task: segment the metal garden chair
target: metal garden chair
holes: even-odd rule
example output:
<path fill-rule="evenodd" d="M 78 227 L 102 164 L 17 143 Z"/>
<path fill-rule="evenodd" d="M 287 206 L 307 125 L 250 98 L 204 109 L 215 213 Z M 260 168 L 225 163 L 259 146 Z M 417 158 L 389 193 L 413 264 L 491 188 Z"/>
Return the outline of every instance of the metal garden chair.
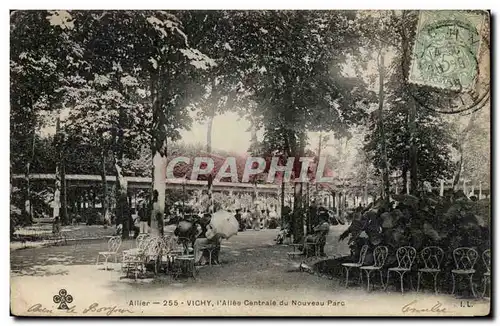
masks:
<path fill-rule="evenodd" d="M 491 285 L 491 251 L 492 250 L 488 249 L 483 252 L 482 257 L 484 263 L 487 270 L 483 275 L 483 284 L 484 286 L 482 296 L 483 297 L 485 296 L 487 288 L 487 284 Z"/>
<path fill-rule="evenodd" d="M 221 240 L 218 236 L 217 239 L 216 238 L 215 243 L 211 243 L 201 246 L 200 246 L 199 250 L 202 251 L 207 251 L 209 256 L 209 266 L 212 266 L 212 258 L 213 254 L 216 250 L 220 250 Z M 216 259 L 215 263 L 218 264 L 217 260 Z"/>
<path fill-rule="evenodd" d="M 322 242 L 322 237 L 318 236 L 316 236 L 313 241 L 309 241 L 305 240 L 304 243 L 304 249 L 306 257 L 307 258 L 311 256 L 317 257 L 319 256 Z M 310 256 L 309 249 L 310 247 L 312 247 L 313 251 L 312 250 L 313 254 L 311 255 Z"/>
<path fill-rule="evenodd" d="M 305 235 L 304 238 L 301 243 L 289 244 L 295 249 L 291 252 L 287 252 L 289 259 L 294 260 L 295 258 L 304 256 L 304 260 L 310 257 L 311 256 L 319 256 L 319 252 L 321 243 L 321 239 L 322 238 L 318 237 L 313 241 L 307 241 L 307 237 Z M 312 255 L 309 254 L 309 247 L 313 247 L 314 251 L 313 249 L 314 254 Z M 302 248 L 302 250 L 299 249 Z"/>
<path fill-rule="evenodd" d="M 347 287 L 348 285 L 349 277 L 349 273 L 351 268 L 357 268 L 359 271 L 359 284 L 362 284 L 362 272 L 360 269 L 361 266 L 363 266 L 367 251 L 368 251 L 369 246 L 367 245 L 363 245 L 360 251 L 359 258 L 357 263 L 342 263 L 342 265 L 345 269 L 346 273 L 346 282 L 345 286 Z"/>
<path fill-rule="evenodd" d="M 139 237 L 136 239 L 137 247 L 132 249 L 123 251 L 122 264 L 122 269 L 127 276 L 133 271 L 136 279 L 137 279 L 139 272 L 143 273 L 145 265 L 145 259 L 150 242 L 154 240 L 154 238 L 152 238 L 148 235 L 143 237 L 140 240 Z"/>
<path fill-rule="evenodd" d="M 160 261 L 164 247 L 164 242 L 162 237 L 152 237 L 147 243 L 147 245 L 144 251 L 144 256 L 145 258 L 144 263 L 147 264 L 153 262 L 154 264 L 154 271 L 155 275 L 157 274 L 158 270 L 158 266 L 160 263 Z"/>
<path fill-rule="evenodd" d="M 195 249 L 193 248 L 192 247 L 192 240 L 186 237 L 179 237 L 178 239 L 177 237 L 177 242 L 179 245 L 174 251 L 181 253 L 186 255 L 190 253 L 191 249 Z"/>
<path fill-rule="evenodd" d="M 398 265 L 397 267 L 393 267 L 388 269 L 387 273 L 387 277 L 386 288 L 387 289 L 389 283 L 390 273 L 395 272 L 399 274 L 400 278 L 401 293 L 404 294 L 404 275 L 408 272 L 410 272 L 414 261 L 416 257 L 416 249 L 410 246 L 404 246 L 397 249 L 396 254 Z"/>
<path fill-rule="evenodd" d="M 370 291 L 370 285 L 371 273 L 374 271 L 379 271 L 380 279 L 382 286 L 384 286 L 382 270 L 386 261 L 388 254 L 388 248 L 385 246 L 379 246 L 374 249 L 373 254 L 374 260 L 374 264 L 370 266 L 361 266 L 360 269 L 365 271 L 367 276 L 367 290 Z"/>
<path fill-rule="evenodd" d="M 117 263 L 117 253 L 121 245 L 122 241 L 121 237 L 119 236 L 114 236 L 109 239 L 108 244 L 108 251 L 98 252 L 97 260 L 96 261 L 96 265 L 98 265 L 100 256 L 103 256 L 105 260 L 105 269 L 107 270 L 108 263 L 108 259 L 112 257 L 116 258 L 115 259 L 115 263 Z"/>
<path fill-rule="evenodd" d="M 184 248 L 179 249 L 176 253 L 175 249 L 179 246 L 177 242 L 178 240 L 176 236 L 172 235 L 168 235 L 163 237 L 163 249 L 161 253 L 160 259 L 160 263 L 165 267 L 165 272 L 168 273 L 172 270 L 172 268 L 174 261 L 174 256 L 182 254 L 184 250 Z"/>
<path fill-rule="evenodd" d="M 475 272 L 474 268 L 478 257 L 478 253 L 475 249 L 468 247 L 458 247 L 453 252 L 453 256 L 456 268 L 452 270 L 452 278 L 453 282 L 452 289 L 452 294 L 456 293 L 455 292 L 456 282 L 456 277 L 460 276 L 464 277 L 465 276 L 469 279 L 469 283 L 473 296 L 476 297 L 472 278 Z"/>
<path fill-rule="evenodd" d="M 178 277 L 182 274 L 187 274 L 195 279 L 196 277 L 197 270 L 195 266 L 195 258 L 194 254 L 191 254 L 191 249 L 194 253 L 194 248 L 192 248 L 192 244 L 191 239 L 182 237 L 178 237 L 175 242 L 171 242 L 172 247 L 170 251 L 172 262 L 170 269 L 171 272 L 174 277 Z"/>
<path fill-rule="evenodd" d="M 436 294 L 438 293 L 437 284 L 437 279 L 438 275 L 441 271 L 441 267 L 442 261 L 444 257 L 444 251 L 440 247 L 434 246 L 425 247 L 421 252 L 420 255 L 424 265 L 424 267 L 418 269 L 417 293 L 418 291 L 419 293 L 421 277 L 423 273 L 432 274 L 434 279 L 434 290 Z"/>
<path fill-rule="evenodd" d="M 139 234 L 136 239 L 136 247 L 139 248 L 144 241 L 150 238 L 150 234 L 144 233 L 140 234 Z"/>
<path fill-rule="evenodd" d="M 293 251 L 289 252 L 287 252 L 287 255 L 289 259 L 293 260 L 296 258 L 304 255 L 304 251 L 299 249 L 304 247 L 304 242 L 300 243 L 293 243 L 289 245 L 293 248 Z"/>

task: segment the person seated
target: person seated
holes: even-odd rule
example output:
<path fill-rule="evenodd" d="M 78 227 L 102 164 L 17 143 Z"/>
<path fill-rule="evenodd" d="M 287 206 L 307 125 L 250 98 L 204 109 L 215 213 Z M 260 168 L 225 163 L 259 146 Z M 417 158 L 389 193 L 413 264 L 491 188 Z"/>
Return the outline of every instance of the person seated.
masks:
<path fill-rule="evenodd" d="M 133 224 L 134 238 L 135 239 L 139 236 L 140 232 L 140 216 L 136 214 L 132 215 L 133 220 Z"/>
<path fill-rule="evenodd" d="M 121 224 L 120 224 L 116 226 L 116 229 L 115 236 L 121 236 L 122 234 L 123 229 L 123 225 Z"/>
<path fill-rule="evenodd" d="M 195 241 L 194 246 L 195 264 L 200 265 L 208 264 L 210 263 L 215 264 L 219 264 L 219 260 L 218 258 L 220 250 L 220 238 L 211 227 L 209 223 L 204 225 L 200 222 L 198 230 L 198 236 Z M 209 250 L 212 250 L 211 256 Z M 213 260 L 210 262 L 210 258 Z"/>
<path fill-rule="evenodd" d="M 252 229 L 258 231 L 260 230 L 260 219 L 261 221 L 260 211 L 257 206 L 251 211 Z"/>
<path fill-rule="evenodd" d="M 260 229 L 263 229 L 268 227 L 268 224 L 267 213 L 265 209 L 262 209 L 260 212 L 260 219 L 259 223 Z"/>
<path fill-rule="evenodd" d="M 242 221 L 244 224 L 244 229 L 248 229 L 251 228 L 251 217 L 249 212 L 248 209 L 245 208 L 242 214 Z"/>
<path fill-rule="evenodd" d="M 269 223 L 268 228 L 271 229 L 275 229 L 278 227 L 277 212 L 272 209 L 271 209 L 268 215 L 269 217 Z"/>
<path fill-rule="evenodd" d="M 329 217 L 327 210 L 322 207 L 320 207 L 318 211 L 318 216 L 319 222 L 313 229 L 313 234 L 308 235 L 306 238 L 306 248 L 304 248 L 304 251 L 314 249 L 307 245 L 309 243 L 317 243 L 320 249 L 319 256 L 325 256 L 324 249 L 326 242 L 326 237 L 329 232 L 330 226 L 328 222 Z"/>
<path fill-rule="evenodd" d="M 60 234 L 61 226 L 59 215 L 58 217 L 57 215 L 54 219 L 52 226 L 52 232 L 53 234 L 58 235 Z"/>
<path fill-rule="evenodd" d="M 291 232 L 292 232 L 290 224 L 287 222 L 285 222 L 284 226 L 280 230 L 275 240 L 277 243 L 278 244 L 283 244 L 284 240 L 287 238 L 291 237 Z"/>
<path fill-rule="evenodd" d="M 198 234 L 198 228 L 199 222 L 196 216 L 185 216 L 180 219 L 175 230 L 174 231 L 174 235 L 178 237 L 178 243 L 182 244 L 187 252 L 189 254 L 189 247 L 190 243 L 194 249 L 194 244 Z"/>
<path fill-rule="evenodd" d="M 242 218 L 241 209 L 236 209 L 236 214 L 234 216 L 238 222 L 239 226 L 239 227 L 238 231 L 240 232 L 245 230 L 245 223 Z"/>

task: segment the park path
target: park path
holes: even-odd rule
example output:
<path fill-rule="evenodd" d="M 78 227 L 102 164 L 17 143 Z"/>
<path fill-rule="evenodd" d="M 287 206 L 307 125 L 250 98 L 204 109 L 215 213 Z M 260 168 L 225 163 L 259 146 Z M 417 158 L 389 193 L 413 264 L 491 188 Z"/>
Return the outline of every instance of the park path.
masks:
<path fill-rule="evenodd" d="M 401 306 L 414 300 L 434 303 L 438 301 L 457 312 L 468 313 L 463 310 L 457 311 L 457 303 L 450 295 L 442 295 L 407 293 L 403 298 L 400 293 L 375 291 L 368 294 L 363 287 L 351 287 L 347 289 L 341 284 L 341 280 L 327 278 L 297 271 L 296 265 L 288 260 L 286 254 L 291 247 L 276 245 L 273 240 L 278 230 L 249 231 L 239 233 L 222 243 L 221 266 L 201 266 L 197 279 L 184 279 L 174 280 L 169 277 L 137 281 L 120 279 L 120 272 L 99 270 L 94 264 L 97 252 L 107 247 L 103 240 L 89 243 L 66 246 L 28 249 L 12 251 L 11 293 L 14 313 L 26 313 L 26 309 L 36 303 L 43 303 L 43 307 L 51 307 L 54 313 L 60 313 L 50 299 L 63 287 L 73 296 L 76 312 L 80 314 L 94 304 L 107 307 L 112 306 L 131 311 L 135 314 L 158 315 L 328 315 L 372 315 L 401 314 Z M 336 240 L 345 227 L 337 226 L 332 228 L 327 240 L 326 252 L 329 256 L 349 253 L 347 245 Z M 101 315 L 107 313 L 96 308 L 88 310 L 86 314 Z M 278 306 L 254 304 L 249 303 L 270 302 L 274 300 Z M 123 248 L 133 247 L 133 241 L 126 241 Z M 485 311 L 487 304 L 483 303 L 475 308 Z M 144 302 L 145 306 L 129 305 Z M 121 314 L 114 310 L 113 315 Z M 280 306 L 280 302 L 289 304 Z"/>
<path fill-rule="evenodd" d="M 94 264 L 98 251 L 106 251 L 107 245 L 105 238 L 95 240 L 73 241 L 65 245 L 20 249 L 11 251 L 11 272 L 27 275 L 43 275 L 43 267 L 49 265 L 81 265 Z M 251 275 L 249 268 L 261 270 L 263 266 L 279 266 L 286 261 L 286 252 L 291 249 L 286 246 L 277 246 L 274 241 L 279 230 L 264 229 L 259 231 L 249 230 L 242 232 L 228 240 L 223 241 L 221 257 L 223 264 L 237 269 L 243 268 Z M 332 227 L 327 240 L 326 252 L 330 257 L 334 254 L 348 254 L 348 249 L 345 242 L 341 243 L 337 241 L 339 234 L 346 228 L 342 227 Z M 135 244 L 135 240 L 127 240 L 122 243 L 122 250 L 133 248 Z"/>

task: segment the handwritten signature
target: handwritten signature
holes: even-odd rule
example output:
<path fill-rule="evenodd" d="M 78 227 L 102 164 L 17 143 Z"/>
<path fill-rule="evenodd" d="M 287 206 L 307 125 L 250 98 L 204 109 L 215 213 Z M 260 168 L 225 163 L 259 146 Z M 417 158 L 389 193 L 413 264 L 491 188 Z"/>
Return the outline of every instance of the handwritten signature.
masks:
<path fill-rule="evenodd" d="M 122 314 L 133 313 L 133 311 L 126 309 L 119 308 L 116 306 L 101 306 L 97 303 L 93 303 L 89 306 L 81 310 L 81 314 L 102 313 L 108 316 L 115 314 Z M 28 308 L 28 312 L 40 313 L 47 314 L 53 314 L 54 311 L 45 307 L 40 303 L 38 303 Z M 59 312 L 72 313 L 79 313 L 76 310 L 76 306 L 69 306 L 67 310 L 59 310 Z"/>
<path fill-rule="evenodd" d="M 446 307 L 443 307 L 442 303 L 438 301 L 432 306 L 422 307 L 416 307 L 416 305 L 418 301 L 414 300 L 409 303 L 403 306 L 402 308 L 402 312 L 405 313 L 419 313 L 428 312 L 441 313 L 445 313 L 449 312 Z"/>

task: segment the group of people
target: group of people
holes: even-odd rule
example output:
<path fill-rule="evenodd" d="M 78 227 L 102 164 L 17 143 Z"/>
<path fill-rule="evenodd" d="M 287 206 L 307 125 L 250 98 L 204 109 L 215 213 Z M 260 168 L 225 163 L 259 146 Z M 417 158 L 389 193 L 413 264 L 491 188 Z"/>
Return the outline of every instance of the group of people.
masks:
<path fill-rule="evenodd" d="M 323 207 L 319 207 L 311 212 L 310 220 L 312 227 L 310 231 L 305 236 L 305 245 L 302 252 L 305 254 L 307 250 L 314 250 L 314 246 L 311 244 L 316 244 L 319 248 L 319 256 L 325 256 L 324 250 L 326 243 L 326 239 L 330 229 L 330 216 L 327 209 Z M 283 219 L 283 226 L 275 241 L 279 244 L 283 244 L 286 238 L 292 239 L 293 233 L 293 219 L 292 217 L 293 213 L 289 207 L 285 207 L 282 217 Z"/>
<path fill-rule="evenodd" d="M 252 209 L 236 209 L 235 217 L 239 224 L 239 232 L 244 231 L 247 229 L 259 230 L 265 228 L 274 229 L 278 227 L 278 216 L 272 205 L 270 209 L 262 209 L 257 205 Z"/>
<path fill-rule="evenodd" d="M 221 239 L 219 235 L 213 230 L 210 224 L 212 214 L 206 213 L 201 216 L 196 214 L 184 216 L 178 223 L 174 233 L 179 239 L 180 243 L 184 245 L 186 251 L 189 251 L 189 244 L 193 248 L 195 260 L 195 264 L 199 265 L 210 264 L 219 264 L 220 241 Z"/>

